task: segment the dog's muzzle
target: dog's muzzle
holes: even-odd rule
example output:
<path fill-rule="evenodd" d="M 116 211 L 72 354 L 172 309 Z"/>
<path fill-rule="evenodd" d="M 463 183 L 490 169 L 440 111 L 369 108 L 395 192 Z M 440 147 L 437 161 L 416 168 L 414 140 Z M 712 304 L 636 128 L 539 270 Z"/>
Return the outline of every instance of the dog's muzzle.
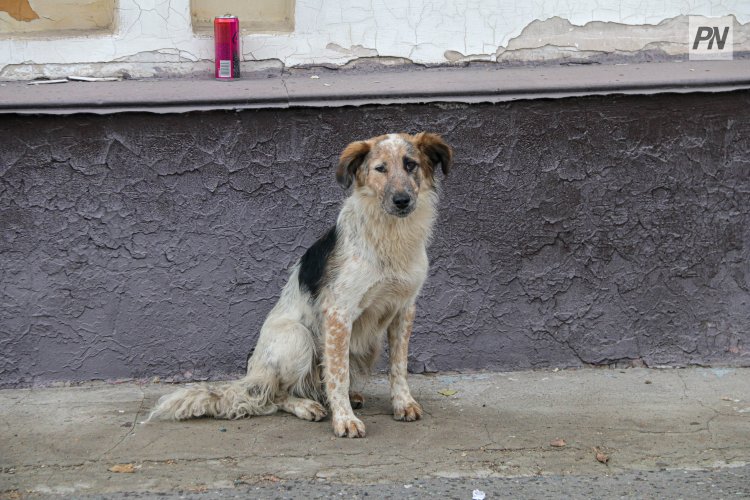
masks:
<path fill-rule="evenodd" d="M 415 203 L 411 195 L 405 192 L 401 192 L 393 195 L 391 200 L 393 208 L 392 214 L 400 217 L 404 217 L 408 215 L 413 211 Z"/>

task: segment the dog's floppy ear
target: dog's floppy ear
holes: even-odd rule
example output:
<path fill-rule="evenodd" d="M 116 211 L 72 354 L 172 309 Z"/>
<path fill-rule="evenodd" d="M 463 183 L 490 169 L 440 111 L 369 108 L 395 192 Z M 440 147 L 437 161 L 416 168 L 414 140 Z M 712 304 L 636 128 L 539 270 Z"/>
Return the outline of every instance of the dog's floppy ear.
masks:
<path fill-rule="evenodd" d="M 453 153 L 451 148 L 444 141 L 439 135 L 427 132 L 423 132 L 415 135 L 415 142 L 418 149 L 430 159 L 433 169 L 440 165 L 444 175 L 448 174 L 451 166 Z"/>
<path fill-rule="evenodd" d="M 359 168 L 362 164 L 365 158 L 370 151 L 371 147 L 369 143 L 365 141 L 357 141 L 351 143 L 345 148 L 340 157 L 336 173 L 336 181 L 345 188 L 349 188 Z"/>

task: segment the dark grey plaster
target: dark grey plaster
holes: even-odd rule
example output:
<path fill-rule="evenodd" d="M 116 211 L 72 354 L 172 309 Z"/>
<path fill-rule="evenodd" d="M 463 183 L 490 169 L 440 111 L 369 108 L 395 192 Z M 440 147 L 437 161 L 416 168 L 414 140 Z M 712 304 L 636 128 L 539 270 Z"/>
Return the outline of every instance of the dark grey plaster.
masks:
<path fill-rule="evenodd" d="M 456 165 L 446 183 L 431 259 L 431 273 L 421 298 L 410 358 L 411 370 L 489 369 L 506 370 L 643 360 L 648 365 L 720 364 L 750 366 L 750 92 L 578 98 L 475 105 L 410 105 L 152 115 L 0 116 L 0 385 L 10 386 L 35 382 L 161 375 L 192 379 L 222 377 L 242 371 L 261 324 L 286 279 L 286 270 L 334 220 L 343 194 L 334 179 L 333 164 L 347 142 L 394 130 L 441 132 L 455 148 Z"/>

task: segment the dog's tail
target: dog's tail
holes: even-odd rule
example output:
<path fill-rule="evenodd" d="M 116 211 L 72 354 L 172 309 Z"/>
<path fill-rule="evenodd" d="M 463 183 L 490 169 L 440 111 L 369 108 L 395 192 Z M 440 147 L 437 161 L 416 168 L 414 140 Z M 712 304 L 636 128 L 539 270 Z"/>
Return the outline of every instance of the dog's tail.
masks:
<path fill-rule="evenodd" d="M 147 419 L 149 421 L 156 419 L 181 420 L 203 417 L 212 417 L 222 419 L 237 419 L 257 415 L 266 415 L 276 412 L 278 407 L 273 401 L 275 390 L 271 385 L 259 383 L 254 377 L 249 376 L 234 382 L 213 386 L 207 384 L 193 385 L 181 389 L 161 397 Z"/>

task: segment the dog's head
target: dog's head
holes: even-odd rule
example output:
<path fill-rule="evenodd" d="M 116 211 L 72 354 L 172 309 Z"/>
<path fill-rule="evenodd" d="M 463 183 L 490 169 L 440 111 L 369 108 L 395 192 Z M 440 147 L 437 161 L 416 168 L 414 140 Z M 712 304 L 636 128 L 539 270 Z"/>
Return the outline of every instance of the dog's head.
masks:
<path fill-rule="evenodd" d="M 440 167 L 444 175 L 448 174 L 451 165 L 452 151 L 439 135 L 423 132 L 415 135 L 401 134 L 391 134 L 349 144 L 341 154 L 336 175 L 338 182 L 346 189 L 354 183 L 354 189 L 378 198 L 384 211 L 398 217 L 406 217 L 415 209 L 420 191 L 431 190 L 435 187 L 435 170 Z"/>

